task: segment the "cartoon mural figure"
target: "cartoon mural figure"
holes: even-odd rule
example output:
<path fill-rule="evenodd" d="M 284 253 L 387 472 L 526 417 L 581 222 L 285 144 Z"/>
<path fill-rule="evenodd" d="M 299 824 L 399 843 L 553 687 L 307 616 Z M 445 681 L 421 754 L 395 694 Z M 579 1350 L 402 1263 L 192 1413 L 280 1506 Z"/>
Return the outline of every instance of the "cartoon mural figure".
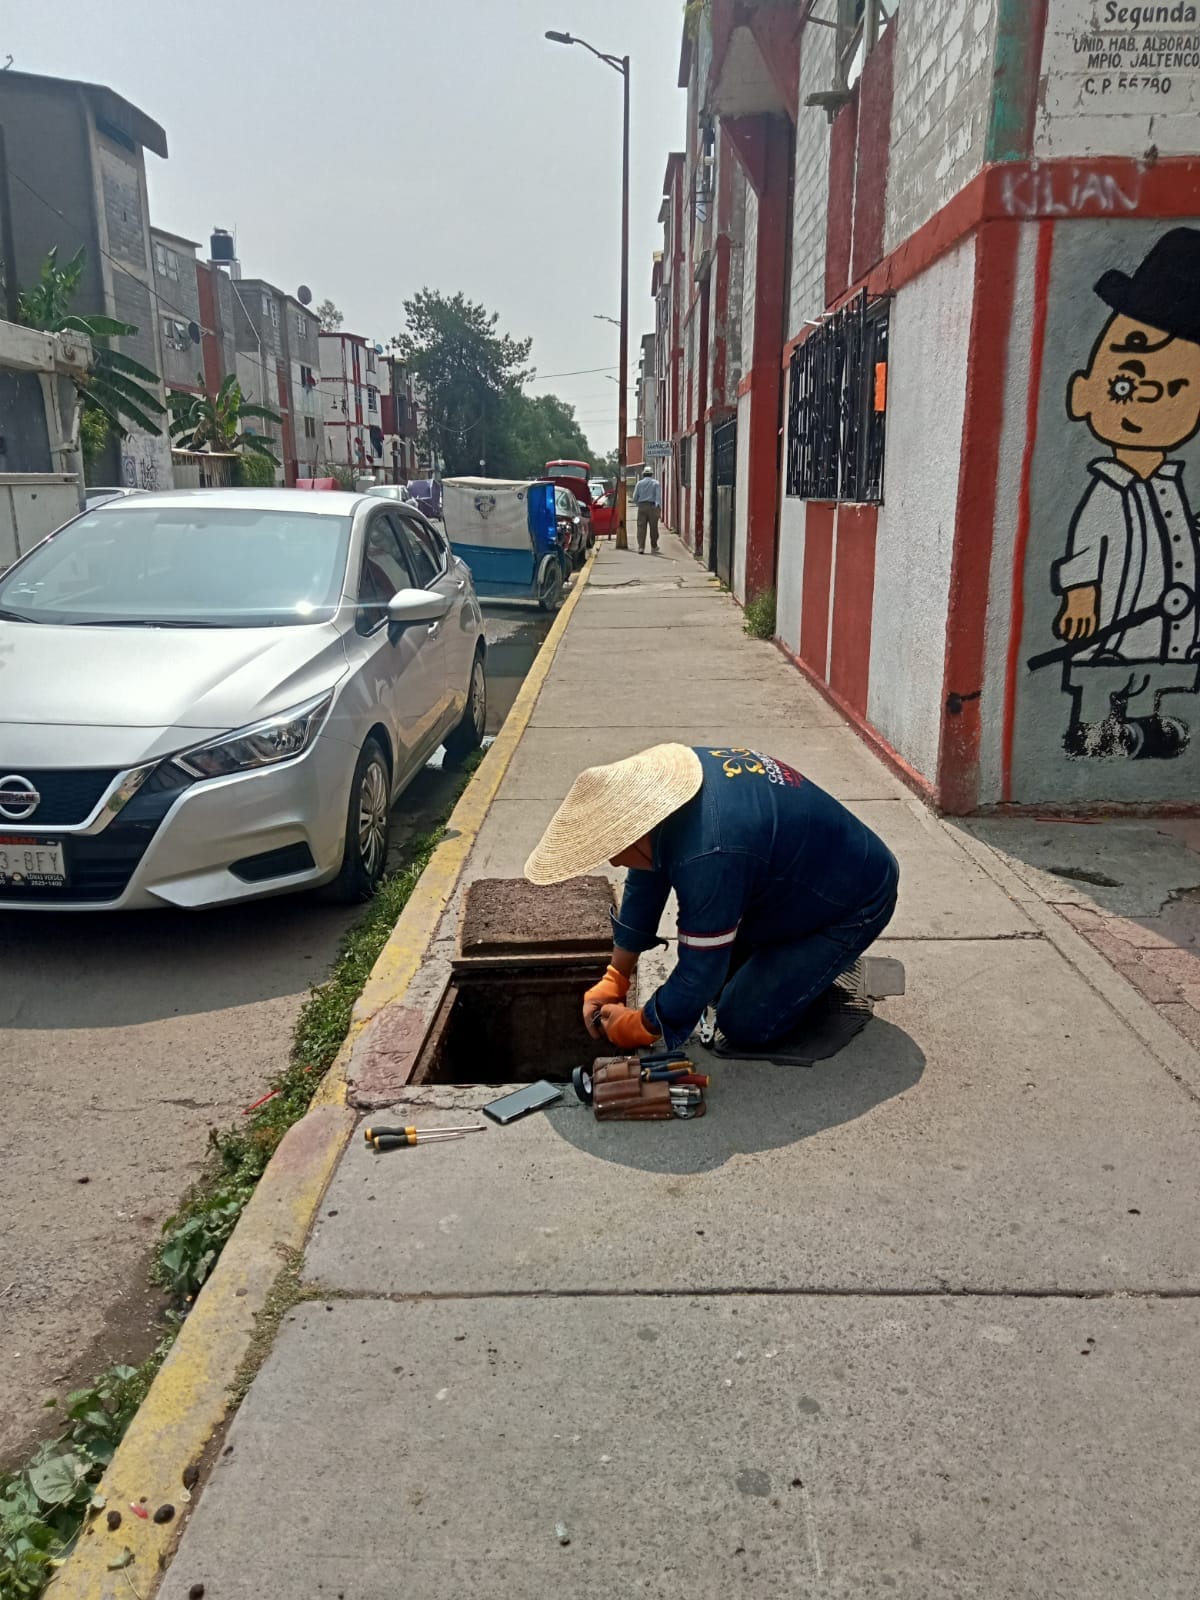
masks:
<path fill-rule="evenodd" d="M 1177 757 L 1186 748 L 1191 731 L 1169 697 L 1196 693 L 1200 685 L 1200 610 L 1197 599 L 1200 540 L 1183 481 L 1183 463 L 1167 455 L 1200 431 L 1200 230 L 1178 227 L 1159 239 L 1133 274 L 1110 269 L 1098 281 L 1095 292 L 1113 312 L 1091 351 L 1088 368 L 1071 376 L 1067 398 L 1068 415 L 1086 425 L 1112 452 L 1090 463 L 1090 483 L 1072 518 L 1065 555 L 1052 568 L 1052 584 L 1061 601 L 1054 627 L 1063 644 L 1029 661 L 1031 669 L 1060 661 L 1071 710 L 1063 745 L 1071 756 Z"/>

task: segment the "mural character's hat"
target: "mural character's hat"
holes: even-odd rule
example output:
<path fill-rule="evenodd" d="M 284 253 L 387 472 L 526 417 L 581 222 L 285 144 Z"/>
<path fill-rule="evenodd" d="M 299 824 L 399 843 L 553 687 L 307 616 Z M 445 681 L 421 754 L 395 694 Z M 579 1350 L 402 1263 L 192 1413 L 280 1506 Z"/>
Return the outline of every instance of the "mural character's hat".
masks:
<path fill-rule="evenodd" d="M 1200 343 L 1200 230 L 1182 227 L 1171 230 L 1156 243 L 1132 275 L 1115 269 L 1105 272 L 1094 287 L 1098 296 L 1115 311 L 1178 338 Z"/>

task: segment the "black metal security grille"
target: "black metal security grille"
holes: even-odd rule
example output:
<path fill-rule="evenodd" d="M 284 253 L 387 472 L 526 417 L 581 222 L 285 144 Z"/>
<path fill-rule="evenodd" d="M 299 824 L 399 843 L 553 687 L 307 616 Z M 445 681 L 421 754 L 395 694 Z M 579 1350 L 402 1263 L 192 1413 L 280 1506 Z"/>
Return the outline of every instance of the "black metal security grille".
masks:
<path fill-rule="evenodd" d="M 865 291 L 823 321 L 793 353 L 791 361 L 787 453 L 786 493 L 803 499 L 882 503 L 883 489 L 890 300 L 868 301 Z"/>
<path fill-rule="evenodd" d="M 737 439 L 737 425 L 736 416 L 723 423 L 715 425 L 713 429 L 713 444 L 715 483 L 717 487 L 734 485 L 736 481 Z"/>

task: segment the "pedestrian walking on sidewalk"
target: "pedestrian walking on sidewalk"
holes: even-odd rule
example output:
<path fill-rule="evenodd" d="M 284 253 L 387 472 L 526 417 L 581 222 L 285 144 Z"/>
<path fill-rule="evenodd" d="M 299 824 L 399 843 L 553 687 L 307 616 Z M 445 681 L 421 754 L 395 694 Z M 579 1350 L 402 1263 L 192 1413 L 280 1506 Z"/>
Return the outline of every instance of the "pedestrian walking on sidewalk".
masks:
<path fill-rule="evenodd" d="M 646 538 L 649 530 L 652 553 L 658 553 L 658 533 L 661 508 L 661 488 L 651 468 L 646 466 L 634 490 L 633 500 L 637 510 L 637 545 L 639 553 L 644 553 Z"/>
<path fill-rule="evenodd" d="M 593 871 L 605 861 L 628 869 L 620 913 L 613 916 L 614 950 L 605 977 L 584 995 L 583 1018 L 589 1032 L 627 1051 L 662 1042 L 672 1050 L 687 1040 L 711 1002 L 726 1046 L 758 1051 L 787 1038 L 811 1006 L 884 930 L 895 911 L 898 863 L 877 835 L 823 790 L 784 763 L 748 748 L 694 748 L 664 743 L 622 761 L 582 771 L 525 865 L 525 876 L 537 885 L 554 883 Z M 638 956 L 660 943 L 659 923 L 672 888 L 678 901 L 678 963 L 668 979 L 637 1011 L 624 1005 Z"/>

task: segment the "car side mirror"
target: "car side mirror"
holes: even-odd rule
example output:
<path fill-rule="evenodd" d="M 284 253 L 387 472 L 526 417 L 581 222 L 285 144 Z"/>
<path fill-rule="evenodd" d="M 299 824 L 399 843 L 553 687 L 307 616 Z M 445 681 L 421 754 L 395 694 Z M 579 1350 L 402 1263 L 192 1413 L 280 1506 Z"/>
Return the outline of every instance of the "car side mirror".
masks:
<path fill-rule="evenodd" d="M 386 610 L 389 635 L 394 643 L 407 627 L 423 624 L 433 624 L 442 620 L 448 613 L 451 607 L 451 597 L 437 590 L 403 589 L 395 593 L 388 602 Z"/>

